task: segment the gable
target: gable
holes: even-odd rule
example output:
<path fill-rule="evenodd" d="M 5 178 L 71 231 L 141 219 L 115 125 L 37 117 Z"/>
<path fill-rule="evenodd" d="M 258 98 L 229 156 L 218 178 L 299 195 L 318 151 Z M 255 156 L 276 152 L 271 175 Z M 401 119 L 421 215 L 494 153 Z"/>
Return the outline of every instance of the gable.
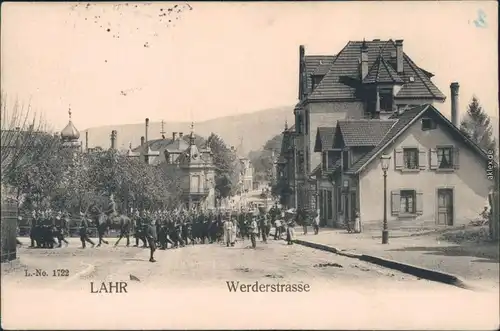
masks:
<path fill-rule="evenodd" d="M 335 127 L 318 127 L 316 137 L 314 148 L 314 152 L 321 152 L 333 148 L 334 142 Z"/>
<path fill-rule="evenodd" d="M 488 158 L 487 154 L 483 151 L 473 142 L 461 133 L 458 128 L 454 125 L 435 108 L 431 105 L 422 105 L 409 109 L 397 117 L 397 121 L 384 138 L 374 149 L 359 159 L 347 172 L 354 174 L 361 172 L 367 165 L 376 160 L 382 152 L 393 145 L 395 141 L 405 134 L 410 128 L 414 130 L 417 128 L 421 131 L 421 118 L 428 117 L 436 120 L 438 127 L 434 130 L 440 130 L 448 135 L 452 143 L 459 141 L 466 148 L 473 151 L 477 157 L 487 160 Z M 432 133 L 428 135 L 429 139 L 433 138 Z"/>

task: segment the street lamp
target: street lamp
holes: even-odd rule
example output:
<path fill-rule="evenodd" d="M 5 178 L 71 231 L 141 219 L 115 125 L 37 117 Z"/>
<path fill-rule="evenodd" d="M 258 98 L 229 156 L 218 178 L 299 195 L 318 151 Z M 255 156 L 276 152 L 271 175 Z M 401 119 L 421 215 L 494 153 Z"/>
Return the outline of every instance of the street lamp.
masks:
<path fill-rule="evenodd" d="M 391 157 L 390 155 L 382 155 L 380 158 L 381 162 L 381 166 L 383 171 L 384 185 L 384 196 L 383 221 L 382 240 L 382 244 L 388 244 L 388 239 L 389 235 L 387 223 L 387 170 L 388 170 Z"/>

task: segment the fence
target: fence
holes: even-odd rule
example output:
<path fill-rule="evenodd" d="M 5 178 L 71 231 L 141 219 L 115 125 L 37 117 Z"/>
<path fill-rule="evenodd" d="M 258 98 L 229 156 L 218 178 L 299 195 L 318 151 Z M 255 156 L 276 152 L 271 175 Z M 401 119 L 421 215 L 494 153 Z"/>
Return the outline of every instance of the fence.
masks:
<path fill-rule="evenodd" d="M 17 231 L 17 203 L 12 201 L 2 201 L 1 204 L 1 263 L 11 261 L 16 259 L 17 247 L 16 235 Z"/>

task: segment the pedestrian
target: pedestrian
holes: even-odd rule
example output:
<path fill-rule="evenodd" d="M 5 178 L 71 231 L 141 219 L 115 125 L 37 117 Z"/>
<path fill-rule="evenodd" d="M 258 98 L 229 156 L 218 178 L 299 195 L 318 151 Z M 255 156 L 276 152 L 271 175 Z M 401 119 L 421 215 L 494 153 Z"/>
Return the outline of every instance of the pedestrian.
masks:
<path fill-rule="evenodd" d="M 231 242 L 231 246 L 233 246 L 234 247 L 236 240 L 238 229 L 236 219 L 237 218 L 233 217 L 232 222 L 232 231 Z"/>
<path fill-rule="evenodd" d="M 252 248 L 256 248 L 256 237 L 258 233 L 258 225 L 256 220 L 254 216 L 250 224 L 250 237 L 252 245 Z"/>
<path fill-rule="evenodd" d="M 354 228 L 354 232 L 356 233 L 360 233 L 361 231 L 361 224 L 360 215 L 358 210 L 356 210 L 355 215 Z"/>
<path fill-rule="evenodd" d="M 287 224 L 287 244 L 292 246 L 295 235 L 295 223 L 293 219 L 293 218 L 289 220 Z"/>
<path fill-rule="evenodd" d="M 37 210 L 35 208 L 32 213 L 32 217 L 30 223 L 30 239 L 31 243 L 29 247 L 33 249 L 36 245 L 37 246 L 36 240 L 38 228 L 38 220 L 39 214 Z"/>
<path fill-rule="evenodd" d="M 275 231 L 274 240 L 278 240 L 278 238 L 281 238 L 281 223 L 282 221 L 278 218 L 274 221 Z"/>
<path fill-rule="evenodd" d="M 259 227 L 261 235 L 262 241 L 265 243 L 267 243 L 267 221 L 265 215 L 266 214 L 261 214 L 259 218 Z"/>
<path fill-rule="evenodd" d="M 82 243 L 82 249 L 86 248 L 86 242 L 90 243 L 92 246 L 92 248 L 95 247 L 95 243 L 88 237 L 88 225 L 89 227 L 87 216 L 85 213 L 81 213 L 81 220 L 79 233 L 80 235 L 80 239 Z"/>
<path fill-rule="evenodd" d="M 317 235 L 319 232 L 320 216 L 320 212 L 318 208 L 314 214 L 313 226 L 314 230 L 314 234 Z"/>
<path fill-rule="evenodd" d="M 223 236 L 224 240 L 224 242 L 228 248 L 231 245 L 232 241 L 232 236 L 233 224 L 231 220 L 230 221 L 230 216 L 226 215 L 223 225 L 224 232 Z"/>

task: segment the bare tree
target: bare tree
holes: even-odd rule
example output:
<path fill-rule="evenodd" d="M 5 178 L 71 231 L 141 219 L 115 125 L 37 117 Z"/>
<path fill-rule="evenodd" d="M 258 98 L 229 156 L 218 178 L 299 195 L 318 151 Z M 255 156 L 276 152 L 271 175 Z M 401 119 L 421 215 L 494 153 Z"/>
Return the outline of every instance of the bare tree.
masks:
<path fill-rule="evenodd" d="M 15 101 L 12 106 L 8 105 L 6 96 L 3 92 L 0 99 L 1 117 L 1 154 L 0 158 L 1 162 L 1 181 L 3 186 L 5 183 L 5 179 L 11 175 L 13 171 L 17 170 L 21 167 L 32 167 L 44 157 L 48 157 L 48 151 L 54 147 L 52 136 L 45 131 L 46 127 L 42 117 L 31 111 L 30 105 L 26 108 L 21 105 L 18 101 Z"/>

